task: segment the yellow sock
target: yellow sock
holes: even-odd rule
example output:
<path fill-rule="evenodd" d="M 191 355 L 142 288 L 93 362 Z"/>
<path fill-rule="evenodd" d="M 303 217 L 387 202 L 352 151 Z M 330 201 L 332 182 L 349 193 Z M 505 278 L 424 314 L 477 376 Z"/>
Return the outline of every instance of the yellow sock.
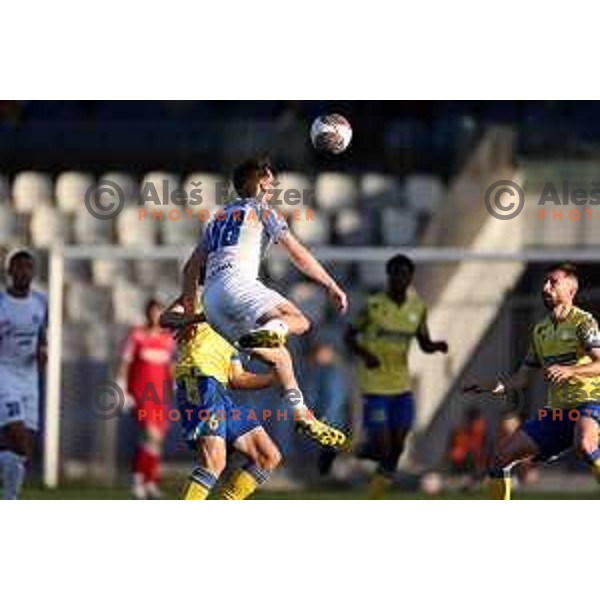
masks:
<path fill-rule="evenodd" d="M 216 483 L 217 479 L 213 473 L 203 467 L 196 467 L 189 476 L 189 479 L 182 493 L 181 499 L 186 500 L 205 500 Z"/>
<path fill-rule="evenodd" d="M 373 477 L 370 483 L 367 495 L 368 499 L 373 500 L 382 500 L 384 497 L 386 491 L 391 484 L 392 483 L 392 479 L 384 474 L 377 472 Z"/>
<path fill-rule="evenodd" d="M 204 500 L 208 497 L 210 490 L 202 485 L 190 479 L 186 485 L 183 491 L 181 499 L 186 500 Z"/>
<path fill-rule="evenodd" d="M 489 499 L 496 500 L 511 500 L 511 478 L 509 470 L 499 469 L 495 469 L 490 472 L 488 481 L 487 482 L 487 490 Z"/>
<path fill-rule="evenodd" d="M 267 480 L 269 473 L 252 463 L 242 468 L 236 470 L 225 485 L 219 491 L 217 498 L 227 500 L 242 500 L 246 499 L 254 493 L 259 484 Z"/>

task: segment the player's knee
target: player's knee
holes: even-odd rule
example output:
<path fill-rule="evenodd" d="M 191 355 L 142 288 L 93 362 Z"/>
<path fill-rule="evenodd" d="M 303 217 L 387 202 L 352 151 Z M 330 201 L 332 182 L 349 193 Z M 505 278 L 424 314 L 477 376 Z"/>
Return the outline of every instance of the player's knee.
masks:
<path fill-rule="evenodd" d="M 598 440 L 594 437 L 590 436 L 586 436 L 577 441 L 575 448 L 576 452 L 579 457 L 585 457 L 590 455 L 596 451 L 598 447 Z"/>
<path fill-rule="evenodd" d="M 281 462 L 282 458 L 281 454 L 275 445 L 262 452 L 257 456 L 257 463 L 260 468 L 265 470 L 272 471 L 276 469 Z"/>
<path fill-rule="evenodd" d="M 297 320 L 297 331 L 298 335 L 302 335 L 306 334 L 310 331 L 311 327 L 311 323 L 308 318 L 301 313 L 299 313 Z"/>
<path fill-rule="evenodd" d="M 221 448 L 208 445 L 200 449 L 198 456 L 199 462 L 201 465 L 209 470 L 217 477 L 224 471 L 226 464 L 226 454 Z"/>
<path fill-rule="evenodd" d="M 29 435 L 26 429 L 18 424 L 14 426 L 8 427 L 5 433 L 5 446 L 11 451 L 28 459 L 30 459 L 33 451 L 33 445 Z"/>

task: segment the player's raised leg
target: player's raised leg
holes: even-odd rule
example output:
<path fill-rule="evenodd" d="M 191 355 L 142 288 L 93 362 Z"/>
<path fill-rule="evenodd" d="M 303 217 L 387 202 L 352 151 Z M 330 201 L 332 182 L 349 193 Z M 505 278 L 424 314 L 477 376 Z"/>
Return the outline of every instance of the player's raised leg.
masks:
<path fill-rule="evenodd" d="M 272 366 L 278 380 L 283 388 L 283 396 L 286 402 L 290 404 L 293 410 L 297 429 L 318 443 L 326 447 L 340 448 L 347 445 L 347 437 L 343 432 L 317 419 L 306 404 L 295 374 L 291 356 L 287 347 L 277 348 L 256 348 L 252 350 L 252 354 Z"/>
<path fill-rule="evenodd" d="M 256 323 L 258 327 L 240 337 L 239 342 L 240 346 L 244 348 L 267 347 L 275 347 L 285 345 L 288 335 L 302 335 L 308 332 L 310 328 L 310 322 L 300 310 L 292 302 L 286 301 L 277 305 L 258 318 Z"/>

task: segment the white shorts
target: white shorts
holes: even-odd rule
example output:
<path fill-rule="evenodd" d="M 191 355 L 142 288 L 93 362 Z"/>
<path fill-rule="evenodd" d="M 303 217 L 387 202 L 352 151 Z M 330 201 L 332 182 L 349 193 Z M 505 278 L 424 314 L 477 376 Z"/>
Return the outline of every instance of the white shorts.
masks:
<path fill-rule="evenodd" d="M 27 428 L 34 431 L 38 431 L 39 427 L 39 391 L 37 389 L 23 390 L 16 389 L 8 391 L 0 390 L 0 428 L 16 422 L 23 422 Z"/>
<path fill-rule="evenodd" d="M 241 280 L 234 281 L 226 280 L 219 280 L 208 283 L 203 292 L 202 302 L 208 323 L 221 335 L 231 343 L 235 344 L 241 336 L 257 327 L 257 321 L 265 314 L 279 304 L 288 302 L 281 294 L 267 287 L 258 280 Z"/>

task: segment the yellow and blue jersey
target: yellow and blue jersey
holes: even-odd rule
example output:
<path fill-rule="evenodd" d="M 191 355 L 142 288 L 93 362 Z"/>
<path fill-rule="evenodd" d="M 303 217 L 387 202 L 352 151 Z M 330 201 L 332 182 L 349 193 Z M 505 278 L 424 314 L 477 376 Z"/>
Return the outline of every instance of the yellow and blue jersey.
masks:
<path fill-rule="evenodd" d="M 525 365 L 542 368 L 554 365 L 581 365 L 590 363 L 592 359 L 589 355 L 591 349 L 600 348 L 600 335 L 596 319 L 589 313 L 573 305 L 565 320 L 555 324 L 549 316 L 534 326 L 528 352 L 525 359 Z M 600 403 L 600 377 L 588 377 L 568 380 L 558 384 L 548 383 L 548 406 L 552 408 L 572 408 L 588 403 Z"/>
<path fill-rule="evenodd" d="M 197 439 L 207 436 L 218 436 L 230 443 L 262 424 L 250 406 L 235 404 L 229 394 L 228 387 L 232 373 L 232 362 L 238 358 L 236 349 L 205 322 L 197 325 L 189 339 L 182 339 L 178 344 L 178 359 L 176 367 L 177 390 L 176 395 L 179 408 L 184 439 L 192 449 L 196 448 Z"/>
<path fill-rule="evenodd" d="M 370 295 L 354 326 L 359 333 L 358 342 L 367 350 L 377 357 L 380 363 L 378 367 L 370 369 L 360 360 L 358 367 L 358 379 L 362 394 L 387 395 L 397 395 L 411 390 L 408 360 L 408 353 L 412 339 L 417 335 L 419 328 L 424 321 L 426 313 L 426 306 L 414 291 L 410 289 L 404 303 L 399 305 L 385 292 Z"/>
<path fill-rule="evenodd" d="M 176 369 L 176 378 L 187 376 L 193 372 L 195 376 L 212 377 L 224 386 L 228 385 L 231 372 L 231 361 L 237 357 L 237 350 L 206 323 L 196 325 L 194 333 L 190 338 L 178 342 L 178 355 Z"/>

